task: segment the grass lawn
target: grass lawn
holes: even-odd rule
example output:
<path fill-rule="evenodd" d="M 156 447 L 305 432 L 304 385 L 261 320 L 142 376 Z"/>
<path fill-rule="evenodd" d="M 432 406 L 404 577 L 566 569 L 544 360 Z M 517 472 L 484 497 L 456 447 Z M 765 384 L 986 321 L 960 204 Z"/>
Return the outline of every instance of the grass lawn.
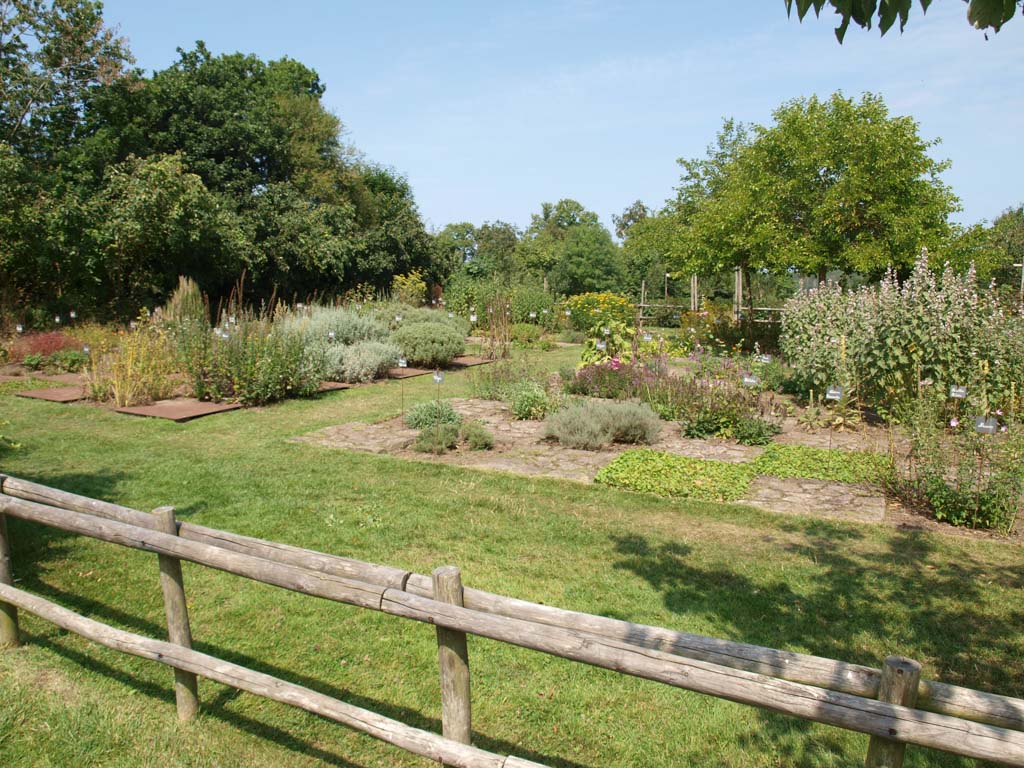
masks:
<path fill-rule="evenodd" d="M 373 421 L 399 413 L 401 384 L 388 383 L 181 424 L 15 398 L 12 384 L 0 384 L 0 419 L 23 448 L 0 457 L 0 470 L 48 485 L 144 509 L 172 503 L 184 520 L 427 573 L 442 563 L 460 565 L 467 585 L 562 607 L 877 666 L 893 652 L 920 660 L 928 677 L 1024 697 L 1024 567 L 1019 546 L 887 528 L 771 515 L 736 506 L 664 500 L 603 487 L 487 473 L 287 442 L 290 437 L 351 420 Z M 314 716 L 202 681 L 203 716 L 187 726 L 176 723 L 169 668 L 110 652 L 25 615 L 25 646 L 0 655 L 0 766 L 415 766 L 431 764 Z M 843 766 L 863 763 L 866 738 L 471 637 L 475 736 L 478 746 L 556 766 Z M 430 626 L 298 595 L 185 563 L 185 576 L 197 649 L 315 688 L 419 727 L 440 731 L 435 637 Z M 164 635 L 156 557 L 10 520 L 17 585 L 105 622 L 153 637 Z M 907 766 L 967 766 L 975 763 L 909 747 Z M 405 381 L 405 405 L 435 396 L 436 386 L 426 377 Z M 468 373 L 452 373 L 441 387 L 444 397 L 468 394 Z M 579 349 L 561 349 L 537 355 L 553 369 L 572 360 Z"/>

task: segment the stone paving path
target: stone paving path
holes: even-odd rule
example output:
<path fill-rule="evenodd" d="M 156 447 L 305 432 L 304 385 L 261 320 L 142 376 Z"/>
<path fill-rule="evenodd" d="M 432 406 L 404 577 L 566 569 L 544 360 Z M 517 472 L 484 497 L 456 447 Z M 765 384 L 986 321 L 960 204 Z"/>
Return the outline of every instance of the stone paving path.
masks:
<path fill-rule="evenodd" d="M 541 422 L 513 420 L 507 406 L 500 402 L 452 398 L 451 403 L 465 420 L 480 420 L 495 434 L 495 448 L 490 451 L 462 450 L 439 456 L 412 451 L 410 447 L 419 432 L 405 427 L 401 417 L 374 424 L 356 422 L 330 427 L 293 439 L 329 447 L 391 455 L 401 458 L 540 477 L 547 477 L 592 483 L 597 472 L 622 452 L 635 446 L 614 445 L 597 452 L 566 448 L 544 439 L 544 427 Z M 787 479 L 761 476 L 755 479 L 742 503 L 781 514 L 799 514 L 864 522 L 882 522 L 886 515 L 886 500 L 880 489 L 869 485 L 857 485 L 802 479 Z M 697 440 L 684 437 L 676 423 L 666 423 L 659 439 L 651 448 L 689 457 L 734 462 L 751 461 L 762 452 L 761 448 L 744 446 L 721 440 Z M 834 450 L 866 447 L 861 440 L 833 440 Z M 785 442 L 798 442 L 798 435 Z"/>

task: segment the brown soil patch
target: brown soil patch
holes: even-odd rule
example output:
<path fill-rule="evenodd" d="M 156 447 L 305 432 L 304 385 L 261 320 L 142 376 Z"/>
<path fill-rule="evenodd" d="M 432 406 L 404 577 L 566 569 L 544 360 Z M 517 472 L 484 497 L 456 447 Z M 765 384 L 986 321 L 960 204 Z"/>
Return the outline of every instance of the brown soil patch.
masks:
<path fill-rule="evenodd" d="M 352 423 L 330 427 L 295 439 L 329 447 L 391 455 L 395 457 L 538 477 L 547 477 L 591 483 L 599 470 L 622 452 L 635 446 L 615 444 L 597 452 L 567 448 L 544 438 L 544 426 L 542 422 L 514 420 L 506 404 L 494 401 L 453 399 L 451 403 L 465 420 L 480 420 L 495 434 L 495 448 L 490 451 L 459 450 L 439 456 L 412 451 L 410 447 L 419 432 L 406 427 L 401 417 L 374 424 Z M 878 487 L 819 481 L 760 477 L 752 485 L 748 498 L 740 502 L 778 513 L 808 515 L 865 522 L 882 522 L 886 516 L 886 499 Z M 661 436 L 651 448 L 687 457 L 734 462 L 752 461 L 764 450 L 721 440 L 700 440 L 684 437 L 678 424 L 665 422 Z M 866 447 L 875 436 L 866 437 L 860 433 L 838 433 L 831 446 L 836 450 Z M 802 434 L 792 419 L 790 440 L 797 442 Z"/>

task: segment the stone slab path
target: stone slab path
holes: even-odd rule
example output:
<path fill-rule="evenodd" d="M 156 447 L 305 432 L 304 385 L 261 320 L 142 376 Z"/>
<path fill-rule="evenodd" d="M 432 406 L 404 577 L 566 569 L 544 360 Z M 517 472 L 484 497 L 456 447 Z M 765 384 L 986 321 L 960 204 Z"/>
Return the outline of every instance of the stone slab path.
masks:
<path fill-rule="evenodd" d="M 877 487 L 866 484 L 850 484 L 798 478 L 783 478 L 760 476 L 753 480 L 745 498 L 736 502 L 783 514 L 796 514 L 863 522 L 884 522 L 886 511 L 886 499 Z"/>
<path fill-rule="evenodd" d="M 440 456 L 415 452 L 410 447 L 419 431 L 405 427 L 401 417 L 374 424 L 355 422 L 330 427 L 293 439 L 328 447 L 385 454 L 401 458 L 537 477 L 548 477 L 592 484 L 598 471 L 625 450 L 636 447 L 616 444 L 597 452 L 567 448 L 544 439 L 544 426 L 542 422 L 513 420 L 507 406 L 500 402 L 452 398 L 451 403 L 464 419 L 481 421 L 495 434 L 495 448 L 489 451 L 460 450 Z M 855 485 L 814 480 L 757 477 L 741 503 L 782 514 L 799 514 L 864 522 L 882 522 L 886 514 L 886 499 L 879 488 L 868 485 Z M 733 462 L 750 462 L 764 450 L 720 440 L 698 440 L 685 437 L 676 423 L 665 423 L 661 436 L 650 448 L 688 457 Z"/>

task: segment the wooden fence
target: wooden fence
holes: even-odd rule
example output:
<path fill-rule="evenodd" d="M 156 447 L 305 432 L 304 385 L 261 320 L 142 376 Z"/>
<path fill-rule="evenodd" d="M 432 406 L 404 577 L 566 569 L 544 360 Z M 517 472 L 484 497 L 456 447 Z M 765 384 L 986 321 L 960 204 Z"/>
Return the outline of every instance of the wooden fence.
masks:
<path fill-rule="evenodd" d="M 1024 766 L 1024 700 L 921 679 L 918 663 L 891 656 L 880 669 L 569 611 L 462 587 L 458 568 L 444 567 L 427 576 L 176 521 L 171 507 L 147 513 L 0 475 L 0 646 L 17 644 L 19 608 L 109 648 L 169 665 L 175 670 L 175 689 L 179 718 L 188 719 L 198 711 L 197 675 L 307 710 L 446 765 L 473 768 L 525 768 L 539 764 L 511 756 L 503 757 L 471 746 L 470 678 L 466 636 L 471 634 L 634 676 L 870 735 L 866 766 L 900 766 L 907 743 L 1014 766 Z M 442 706 L 442 736 L 415 728 L 302 687 L 193 650 L 180 563 L 182 559 L 294 591 L 432 624 L 437 630 Z M 6 515 L 157 554 L 168 623 L 169 642 L 142 637 L 90 620 L 13 586 Z"/>

